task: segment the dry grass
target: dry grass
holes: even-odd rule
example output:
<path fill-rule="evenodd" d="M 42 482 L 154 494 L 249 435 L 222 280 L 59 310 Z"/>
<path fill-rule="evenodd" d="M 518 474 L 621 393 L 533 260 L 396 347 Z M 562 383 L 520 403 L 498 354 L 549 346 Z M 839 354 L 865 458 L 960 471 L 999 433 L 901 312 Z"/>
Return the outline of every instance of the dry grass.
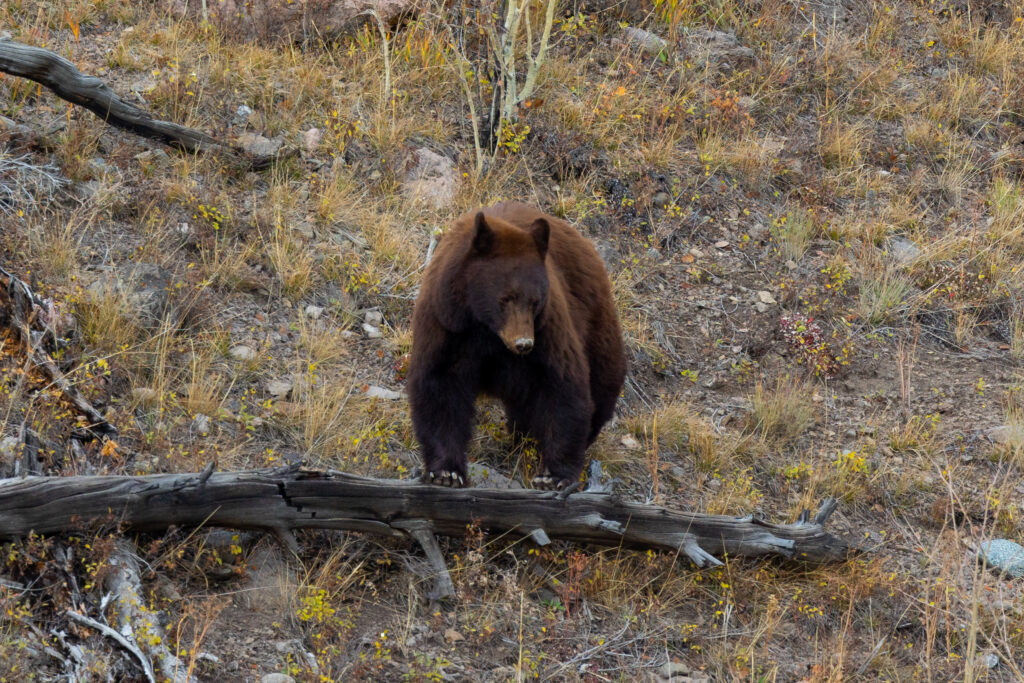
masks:
<path fill-rule="evenodd" d="M 788 377 L 780 377 L 772 387 L 767 387 L 762 383 L 758 383 L 750 396 L 751 410 L 747 420 L 747 431 L 755 435 L 774 448 L 783 449 L 789 448 L 817 420 L 816 411 L 811 400 L 813 389 L 806 381 Z"/>

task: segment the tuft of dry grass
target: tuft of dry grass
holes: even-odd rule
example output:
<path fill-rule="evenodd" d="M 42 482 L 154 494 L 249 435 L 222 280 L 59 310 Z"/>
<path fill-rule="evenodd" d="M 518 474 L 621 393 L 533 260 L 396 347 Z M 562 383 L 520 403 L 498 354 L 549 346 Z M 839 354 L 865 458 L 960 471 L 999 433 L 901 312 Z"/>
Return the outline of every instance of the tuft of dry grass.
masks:
<path fill-rule="evenodd" d="M 817 411 L 812 403 L 813 387 L 806 381 L 789 377 L 779 377 L 773 387 L 767 387 L 759 381 L 750 397 L 751 411 L 747 419 L 746 432 L 757 436 L 764 442 L 778 449 L 783 449 L 791 447 L 801 435 L 817 421 Z"/>

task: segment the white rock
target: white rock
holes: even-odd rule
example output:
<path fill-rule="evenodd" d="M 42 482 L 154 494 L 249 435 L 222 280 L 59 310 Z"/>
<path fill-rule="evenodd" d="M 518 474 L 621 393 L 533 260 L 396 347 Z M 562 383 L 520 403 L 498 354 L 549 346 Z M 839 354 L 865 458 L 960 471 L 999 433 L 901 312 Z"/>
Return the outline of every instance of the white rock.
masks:
<path fill-rule="evenodd" d="M 364 322 L 368 324 L 378 326 L 383 323 L 383 316 L 381 312 L 377 310 L 371 309 L 365 312 L 364 317 Z"/>
<path fill-rule="evenodd" d="M 273 673 L 262 676 L 259 683 L 295 683 L 295 679 L 289 675 L 278 673 Z"/>
<path fill-rule="evenodd" d="M 450 205 L 454 199 L 460 178 L 452 160 L 427 148 L 419 148 L 414 153 L 416 164 L 407 175 L 403 185 L 405 194 L 414 201 L 418 201 L 431 208 L 442 209 Z"/>
<path fill-rule="evenodd" d="M 229 348 L 228 355 L 233 359 L 239 361 L 250 361 L 255 360 L 257 354 L 255 350 L 248 346 L 242 345 L 237 345 Z"/>
<path fill-rule="evenodd" d="M 646 53 L 653 55 L 657 55 L 668 47 L 668 42 L 664 39 L 648 31 L 639 28 L 631 27 L 625 27 L 623 31 L 626 43 L 640 48 Z"/>
<path fill-rule="evenodd" d="M 324 311 L 323 307 L 311 304 L 306 306 L 304 310 L 306 316 L 310 318 L 315 320 L 320 318 Z"/>
<path fill-rule="evenodd" d="M 637 439 L 631 434 L 627 434 L 621 438 L 621 444 L 630 450 L 641 450 L 641 445 Z"/>
<path fill-rule="evenodd" d="M 267 383 L 267 391 L 274 397 L 278 398 L 286 396 L 293 388 L 295 384 L 289 379 L 286 378 L 282 379 L 273 380 Z"/>
<path fill-rule="evenodd" d="M 307 154 L 313 154 L 318 147 L 322 138 L 322 132 L 320 129 L 313 127 L 303 133 L 303 147 Z"/>
<path fill-rule="evenodd" d="M 209 433 L 210 423 L 210 418 L 204 414 L 200 413 L 195 415 L 193 422 L 193 427 L 196 431 L 198 433 L 205 436 Z"/>
<path fill-rule="evenodd" d="M 254 111 L 247 105 L 243 104 L 238 106 L 236 110 L 236 116 L 239 121 L 245 122 L 248 118 Z"/>
<path fill-rule="evenodd" d="M 772 305 L 777 303 L 771 293 L 765 290 L 757 291 L 757 296 L 759 301 L 765 304 Z"/>
<path fill-rule="evenodd" d="M 383 336 L 381 329 L 373 325 L 367 323 L 363 323 L 362 328 L 364 332 L 368 338 L 375 339 L 382 338 Z"/>
<path fill-rule="evenodd" d="M 0 459 L 7 460 L 15 458 L 20 454 L 21 440 L 16 437 L 9 436 L 0 440 Z"/>
<path fill-rule="evenodd" d="M 370 385 L 364 393 L 368 398 L 378 398 L 386 400 L 396 400 L 402 398 L 402 393 L 374 385 Z"/>
<path fill-rule="evenodd" d="M 263 136 L 250 132 L 246 132 L 239 136 L 236 141 L 238 146 L 248 153 L 256 157 L 268 157 L 276 155 L 283 145 L 283 141 L 279 138 L 269 139 Z"/>
<path fill-rule="evenodd" d="M 900 237 L 889 240 L 888 247 L 888 251 L 897 262 L 904 265 L 913 262 L 921 253 L 921 249 L 913 242 L 905 238 Z"/>

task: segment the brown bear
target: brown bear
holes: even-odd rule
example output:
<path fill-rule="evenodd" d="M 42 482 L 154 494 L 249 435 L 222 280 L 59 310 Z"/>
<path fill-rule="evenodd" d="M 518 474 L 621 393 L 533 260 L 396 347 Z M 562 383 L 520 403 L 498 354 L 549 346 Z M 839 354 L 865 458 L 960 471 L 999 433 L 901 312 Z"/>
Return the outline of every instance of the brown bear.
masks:
<path fill-rule="evenodd" d="M 501 399 L 513 433 L 530 435 L 538 443 L 545 472 L 533 480 L 534 487 L 561 489 L 580 478 L 586 450 L 612 415 L 626 375 L 626 361 L 619 323 L 606 269 L 595 248 L 568 223 L 522 203 L 505 202 L 463 215 L 443 237 L 425 273 L 413 316 L 413 341 L 408 379 L 412 421 L 424 457 L 424 481 L 450 486 L 464 486 L 468 483 L 466 448 L 472 429 L 475 399 L 482 393 Z"/>

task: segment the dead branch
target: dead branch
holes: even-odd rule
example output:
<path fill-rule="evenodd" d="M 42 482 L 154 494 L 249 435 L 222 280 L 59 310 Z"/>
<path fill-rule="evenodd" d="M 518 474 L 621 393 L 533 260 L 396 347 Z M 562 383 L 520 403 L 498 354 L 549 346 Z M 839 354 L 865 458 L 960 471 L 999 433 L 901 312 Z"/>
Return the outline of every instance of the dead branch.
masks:
<path fill-rule="evenodd" d="M 26 283 L 0 267 L 0 325 L 10 330 L 25 348 L 33 366 L 43 374 L 59 390 L 78 412 L 86 417 L 90 423 L 86 428 L 91 436 L 102 439 L 116 436 L 117 431 L 81 394 L 59 369 L 45 347 L 48 335 L 51 341 L 56 341 L 56 333 L 40 319 L 52 316 L 51 305 L 33 293 Z M 33 330 L 33 326 L 43 329 Z"/>
<path fill-rule="evenodd" d="M 438 487 L 405 480 L 379 480 L 337 472 L 310 471 L 295 467 L 276 470 L 214 473 L 201 483 L 201 473 L 122 476 L 33 477 L 0 480 L 0 539 L 22 538 L 31 532 L 46 534 L 71 531 L 91 523 L 102 522 L 140 530 L 161 530 L 171 526 L 215 526 L 268 530 L 310 528 L 346 530 L 404 537 L 414 531 L 460 537 L 470 524 L 523 537 L 561 539 L 579 543 L 658 549 L 685 554 L 699 567 L 720 563 L 714 556 L 777 556 L 815 563 L 842 560 L 850 552 L 846 542 L 827 533 L 824 526 L 835 505 L 830 499 L 816 516 L 806 515 L 794 524 L 773 524 L 751 517 L 740 518 L 677 511 L 656 506 L 619 501 L 609 493 L 578 492 L 561 499 L 555 491 Z"/>

